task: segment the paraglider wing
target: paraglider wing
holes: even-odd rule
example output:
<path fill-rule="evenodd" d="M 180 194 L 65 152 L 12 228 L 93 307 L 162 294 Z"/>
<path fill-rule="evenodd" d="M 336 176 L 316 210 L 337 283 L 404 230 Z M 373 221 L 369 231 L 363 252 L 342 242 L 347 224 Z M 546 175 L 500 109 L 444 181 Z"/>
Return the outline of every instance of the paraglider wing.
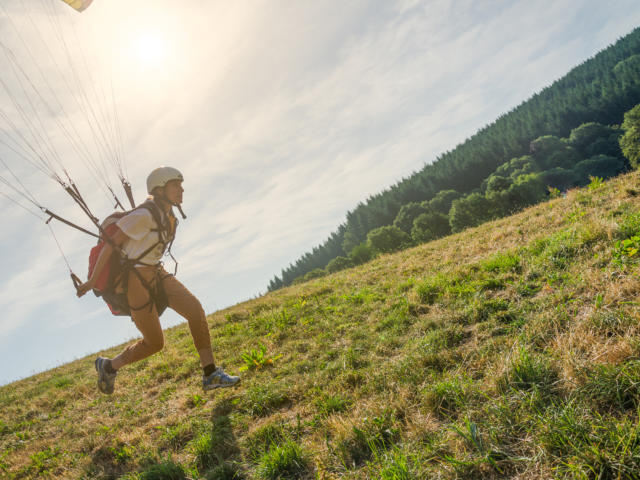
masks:
<path fill-rule="evenodd" d="M 91 4 L 93 0 L 62 0 L 76 10 L 80 12 L 81 12 L 87 8 Z"/>

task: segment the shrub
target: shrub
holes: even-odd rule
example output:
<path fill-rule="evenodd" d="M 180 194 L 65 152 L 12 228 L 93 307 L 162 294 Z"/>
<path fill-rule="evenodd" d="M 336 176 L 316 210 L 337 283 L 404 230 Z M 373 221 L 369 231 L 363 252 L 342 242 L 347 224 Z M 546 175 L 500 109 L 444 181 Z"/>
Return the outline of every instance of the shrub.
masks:
<path fill-rule="evenodd" d="M 410 243 L 410 239 L 409 235 L 397 227 L 393 226 L 383 226 L 370 231 L 367 236 L 367 242 L 373 250 L 383 253 L 391 253 L 399 250 L 405 247 Z"/>
<path fill-rule="evenodd" d="M 567 145 L 567 141 L 551 135 L 546 135 L 534 140 L 530 145 L 531 152 L 542 169 L 559 168 L 571 168 L 580 159 L 579 155 L 575 149 Z"/>
<path fill-rule="evenodd" d="M 487 192 L 507 190 L 513 183 L 513 179 L 499 175 L 493 174 L 487 178 L 486 189 Z"/>
<path fill-rule="evenodd" d="M 496 217 L 494 210 L 494 205 L 484 195 L 477 193 L 473 193 L 465 197 L 454 201 L 452 205 L 449 217 L 450 224 L 452 232 L 458 232 L 470 227 L 476 226 Z"/>
<path fill-rule="evenodd" d="M 596 155 L 598 156 L 591 157 L 578 163 L 574 168 L 575 175 L 580 185 L 587 185 L 590 181 L 590 177 L 595 176 L 606 179 L 617 175 L 625 170 L 625 163 L 623 159 L 613 157 L 604 155 Z"/>
<path fill-rule="evenodd" d="M 573 169 L 569 169 L 558 167 L 556 167 L 541 173 L 541 178 L 544 184 L 550 187 L 562 190 L 566 190 L 573 186 L 576 182 L 576 173 Z"/>
<path fill-rule="evenodd" d="M 534 204 L 544 199 L 547 194 L 547 189 L 539 173 L 531 173 L 518 176 L 508 190 L 498 193 L 502 201 L 494 200 L 495 205 L 494 210 L 504 215 L 509 214 L 517 210 Z M 490 201 L 493 198 L 489 196 Z M 497 204 L 502 203 L 502 205 Z"/>
<path fill-rule="evenodd" d="M 359 265 L 367 262 L 373 258 L 374 254 L 371 248 L 365 243 L 361 243 L 353 248 L 349 253 L 349 257 L 355 265 Z"/>
<path fill-rule="evenodd" d="M 444 214 L 431 212 L 422 214 L 415 219 L 411 231 L 411 236 L 415 243 L 425 242 L 450 234 L 449 218 Z"/>
<path fill-rule="evenodd" d="M 304 281 L 308 281 L 313 279 L 320 278 L 326 276 L 327 272 L 324 270 L 320 268 L 316 268 L 307 273 L 303 276 Z"/>
<path fill-rule="evenodd" d="M 520 157 L 514 158 L 507 162 L 501 165 L 495 170 L 494 174 L 508 177 L 515 178 L 521 175 L 536 172 L 539 170 L 537 162 L 532 156 L 527 155 Z"/>
<path fill-rule="evenodd" d="M 630 163 L 632 167 L 637 168 L 640 164 L 640 104 L 625 113 L 622 128 L 624 131 L 624 135 L 620 138 L 619 142 L 622 152 Z"/>
<path fill-rule="evenodd" d="M 619 140 L 621 136 L 621 131 L 617 131 L 606 138 L 600 138 L 587 147 L 585 154 L 588 157 L 599 155 L 604 155 L 619 158 L 624 158 L 620 147 Z"/>
<path fill-rule="evenodd" d="M 326 267 L 326 271 L 330 273 L 334 273 L 354 266 L 353 260 L 349 258 L 341 256 L 339 256 L 329 261 Z"/>
<path fill-rule="evenodd" d="M 422 214 L 426 213 L 430 210 L 424 206 L 418 203 L 413 202 L 403 205 L 401 208 L 393 222 L 393 226 L 397 227 L 406 233 L 410 233 L 413 224 L 415 219 Z"/>
<path fill-rule="evenodd" d="M 435 196 L 435 197 L 428 201 L 422 203 L 429 208 L 434 212 L 443 214 L 447 216 L 451 208 L 452 202 L 463 195 L 454 190 L 440 190 Z"/>
<path fill-rule="evenodd" d="M 614 129 L 612 127 L 594 122 L 590 122 L 581 125 L 571 131 L 569 138 L 569 144 L 575 148 L 580 152 L 584 154 L 586 153 L 587 148 L 597 140 L 601 138 L 608 138 L 615 133 Z"/>

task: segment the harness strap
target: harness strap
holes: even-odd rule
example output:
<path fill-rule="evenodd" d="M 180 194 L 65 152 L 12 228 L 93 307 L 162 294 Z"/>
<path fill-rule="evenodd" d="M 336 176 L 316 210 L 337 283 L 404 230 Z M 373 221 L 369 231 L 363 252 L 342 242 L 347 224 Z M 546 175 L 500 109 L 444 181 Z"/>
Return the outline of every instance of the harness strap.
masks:
<path fill-rule="evenodd" d="M 152 309 L 154 305 L 158 306 L 162 279 L 156 271 L 152 284 L 148 283 L 136 268 L 137 265 L 149 266 L 153 266 L 140 261 L 143 258 L 159 245 L 163 245 L 163 254 L 165 249 L 169 254 L 175 263 L 175 270 L 177 273 L 177 262 L 170 251 L 172 245 L 175 238 L 175 232 L 177 228 L 177 218 L 172 229 L 162 228 L 164 225 L 160 217 L 158 208 L 154 203 L 153 207 L 148 201 L 141 205 L 137 208 L 145 208 L 152 216 L 156 224 L 157 228 L 150 230 L 157 233 L 159 240 L 148 248 L 135 259 L 129 259 L 120 252 L 123 263 L 121 270 L 121 278 L 114 281 L 114 286 L 121 284 L 125 293 L 128 292 L 128 280 L 130 271 L 133 270 L 134 274 L 138 277 L 142 285 L 149 293 L 149 299 L 144 305 L 137 307 L 128 306 L 131 311 L 138 311 L 148 307 Z M 165 240 L 169 237 L 168 249 Z M 168 235 L 164 234 L 169 231 Z"/>

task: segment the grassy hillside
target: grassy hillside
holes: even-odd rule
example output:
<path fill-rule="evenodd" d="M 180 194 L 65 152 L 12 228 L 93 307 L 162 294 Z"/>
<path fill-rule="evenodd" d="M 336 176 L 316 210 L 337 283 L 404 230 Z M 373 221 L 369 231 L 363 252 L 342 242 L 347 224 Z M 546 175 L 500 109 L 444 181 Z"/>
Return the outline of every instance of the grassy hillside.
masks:
<path fill-rule="evenodd" d="M 246 367 L 240 388 L 204 394 L 200 389 L 198 361 L 186 325 L 168 330 L 165 351 L 120 373 L 113 397 L 96 392 L 92 356 L 0 389 L 0 475 L 6 478 L 206 478 L 210 479 L 341 478 L 421 479 L 426 478 L 637 478 L 640 467 L 640 379 L 638 310 L 640 239 L 640 176 L 636 171 L 605 184 L 596 183 L 509 217 L 393 255 L 383 256 L 364 266 L 278 291 L 209 316 L 217 359 L 233 374 Z M 103 352 L 112 356 L 122 347 Z"/>

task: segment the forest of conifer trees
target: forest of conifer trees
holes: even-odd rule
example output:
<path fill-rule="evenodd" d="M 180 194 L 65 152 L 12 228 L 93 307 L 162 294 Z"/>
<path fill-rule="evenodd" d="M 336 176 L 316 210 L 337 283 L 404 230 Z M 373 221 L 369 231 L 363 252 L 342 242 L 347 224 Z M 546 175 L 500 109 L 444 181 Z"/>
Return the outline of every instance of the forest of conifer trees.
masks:
<path fill-rule="evenodd" d="M 370 197 L 347 214 L 346 219 L 326 241 L 291 264 L 269 283 L 269 291 L 367 261 L 378 253 L 386 253 L 440 237 L 506 215 L 543 200 L 550 194 L 589 183 L 591 177 L 609 178 L 636 166 L 621 152 L 620 139 L 625 132 L 622 125 L 625 113 L 640 103 L 640 27 L 573 70 L 565 76 L 482 129 L 461 144 L 387 190 Z"/>

